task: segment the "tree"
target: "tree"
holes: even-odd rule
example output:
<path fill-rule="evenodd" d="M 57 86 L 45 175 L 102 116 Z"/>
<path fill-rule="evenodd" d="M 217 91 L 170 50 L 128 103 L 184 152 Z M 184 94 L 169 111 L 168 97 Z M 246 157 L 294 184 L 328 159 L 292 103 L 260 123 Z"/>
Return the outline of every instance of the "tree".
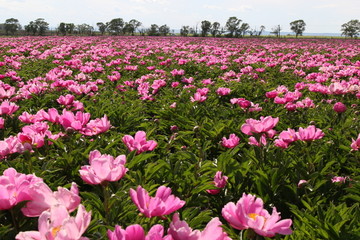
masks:
<path fill-rule="evenodd" d="M 10 19 L 6 19 L 5 22 L 4 26 L 6 34 L 8 35 L 10 33 L 12 35 L 14 35 L 17 31 L 21 29 L 21 26 L 18 20 L 19 19 L 11 18 Z"/>
<path fill-rule="evenodd" d="M 109 22 L 105 25 L 107 25 L 107 29 L 109 32 L 110 33 L 117 35 L 118 35 L 123 31 L 124 23 L 124 22 L 122 18 L 117 18 L 113 19 Z"/>
<path fill-rule="evenodd" d="M 188 34 L 190 33 L 190 27 L 188 26 L 182 26 L 180 30 L 180 35 L 185 37 L 189 35 Z"/>
<path fill-rule="evenodd" d="M 34 36 L 37 32 L 38 26 L 36 25 L 34 21 L 30 21 L 29 24 L 24 26 L 25 30 L 28 34 L 32 33 Z"/>
<path fill-rule="evenodd" d="M 135 19 L 131 19 L 129 22 L 129 23 L 132 27 L 131 30 L 132 30 L 131 34 L 134 35 L 134 33 L 142 24 L 141 22 Z"/>
<path fill-rule="evenodd" d="M 242 20 L 241 20 L 236 17 L 231 17 L 227 20 L 226 24 L 226 28 L 228 32 L 229 30 L 229 37 L 233 37 L 235 32 L 238 30 L 239 25 Z"/>
<path fill-rule="evenodd" d="M 260 36 L 265 29 L 265 26 L 263 25 L 260 26 L 260 31 L 258 32 L 258 36 Z"/>
<path fill-rule="evenodd" d="M 62 21 L 59 25 L 58 30 L 58 32 L 62 34 L 62 35 L 66 35 L 66 24 L 63 22 Z"/>
<path fill-rule="evenodd" d="M 214 22 L 211 27 L 211 30 L 210 31 L 212 36 L 215 37 L 219 35 L 220 31 L 220 23 L 216 22 Z"/>
<path fill-rule="evenodd" d="M 212 23 L 206 20 L 205 20 L 201 22 L 201 36 L 203 37 L 208 36 L 206 35 L 210 32 L 212 24 L 210 24 Z"/>
<path fill-rule="evenodd" d="M 39 35 L 44 35 L 47 30 L 48 30 L 49 26 L 49 25 L 43 18 L 39 18 L 35 20 L 35 24 L 37 27 L 37 31 Z"/>
<path fill-rule="evenodd" d="M 159 31 L 160 35 L 167 36 L 165 35 L 169 34 L 170 30 L 170 26 L 169 28 L 166 24 L 164 25 L 163 25 L 159 27 Z"/>
<path fill-rule="evenodd" d="M 96 24 L 102 36 L 103 35 L 104 35 L 105 32 L 107 27 L 106 24 L 103 23 L 103 22 L 100 22 L 96 23 Z"/>
<path fill-rule="evenodd" d="M 71 34 L 72 34 L 75 28 L 75 24 L 73 23 L 66 23 L 65 26 L 66 33 Z"/>
<path fill-rule="evenodd" d="M 247 33 L 250 28 L 249 24 L 247 23 L 242 23 L 238 30 L 236 31 L 236 35 L 241 36 L 239 37 L 244 37 L 246 33 Z"/>
<path fill-rule="evenodd" d="M 304 21 L 302 20 L 297 20 L 290 23 L 290 28 L 296 35 L 297 38 L 300 34 L 301 37 L 304 31 L 305 31 L 305 27 L 306 25 Z"/>
<path fill-rule="evenodd" d="M 341 25 L 342 36 L 343 34 L 346 37 L 352 37 L 350 38 L 357 37 L 360 33 L 360 21 L 358 20 L 350 20 L 350 21 Z"/>
<path fill-rule="evenodd" d="M 78 33 L 78 34 L 83 35 L 92 35 L 94 28 L 88 24 L 84 23 L 80 25 L 77 25 L 75 28 Z"/>
<path fill-rule="evenodd" d="M 156 24 L 152 24 L 151 26 L 147 31 L 148 35 L 151 36 L 155 36 L 159 35 L 159 26 Z"/>
<path fill-rule="evenodd" d="M 282 29 L 280 25 L 278 25 L 272 28 L 272 32 L 269 33 L 272 34 L 277 35 L 275 36 L 280 38 L 280 33 Z"/>

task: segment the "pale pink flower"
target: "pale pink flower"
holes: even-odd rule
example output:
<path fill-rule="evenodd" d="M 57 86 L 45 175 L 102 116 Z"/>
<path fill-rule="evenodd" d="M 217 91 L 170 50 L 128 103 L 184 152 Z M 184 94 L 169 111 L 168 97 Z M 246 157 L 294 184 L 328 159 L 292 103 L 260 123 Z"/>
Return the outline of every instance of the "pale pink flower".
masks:
<path fill-rule="evenodd" d="M 218 189 L 211 189 L 205 190 L 209 193 L 213 195 L 214 195 L 218 194 L 221 190 L 222 189 L 226 186 L 228 178 L 227 176 L 223 176 L 221 171 L 217 171 L 214 177 L 213 185 Z"/>
<path fill-rule="evenodd" d="M 97 149 L 89 153 L 89 161 L 90 165 L 82 166 L 80 170 L 79 170 L 81 178 L 88 184 L 100 184 L 105 181 L 117 181 L 121 179 L 126 173 L 128 169 L 125 167 L 126 159 L 126 155 L 120 155 L 114 159 L 114 157 L 110 155 L 105 154 L 101 154 Z"/>
<path fill-rule="evenodd" d="M 132 151 L 137 150 L 137 154 L 139 154 L 145 151 L 151 151 L 155 149 L 158 143 L 153 140 L 146 141 L 146 133 L 143 131 L 139 131 L 135 134 L 135 138 L 130 135 L 125 135 L 122 139 L 122 140 L 129 150 L 130 151 Z"/>
<path fill-rule="evenodd" d="M 229 88 L 221 87 L 217 89 L 216 92 L 218 95 L 222 96 L 229 95 L 231 91 L 231 89 Z"/>
<path fill-rule="evenodd" d="M 59 121 L 61 125 L 65 128 L 65 130 L 73 129 L 74 130 L 80 130 L 89 122 L 90 118 L 90 113 L 84 113 L 79 111 L 75 114 L 72 112 L 64 109 L 62 115 L 59 116 Z"/>
<path fill-rule="evenodd" d="M 121 226 L 116 225 L 114 231 L 108 230 L 107 233 L 109 240 L 161 240 L 165 239 L 172 240 L 169 238 L 163 238 L 164 232 L 164 228 L 162 225 L 158 224 L 151 227 L 147 235 L 146 236 L 144 230 L 139 224 L 129 225 L 126 229 L 122 229 Z"/>
<path fill-rule="evenodd" d="M 256 197 L 250 194 L 246 195 L 244 192 L 243 195 L 236 204 L 232 202 L 227 203 L 222 210 L 222 215 L 230 224 L 234 229 L 242 230 L 251 228 L 258 234 L 262 236 L 268 237 L 272 237 L 277 234 L 288 235 L 292 233 L 290 227 L 292 224 L 292 220 L 288 219 L 280 220 L 280 213 L 277 212 L 274 206 L 271 216 L 267 210 L 263 208 L 263 203 L 262 199 Z"/>
<path fill-rule="evenodd" d="M 350 145 L 352 149 L 357 151 L 360 147 L 360 132 L 356 140 L 352 139 L 352 141 L 351 145 Z"/>
<path fill-rule="evenodd" d="M 345 183 L 347 179 L 348 181 L 349 179 L 349 177 L 348 176 L 344 177 L 339 176 L 335 176 L 331 179 L 332 183 Z"/>
<path fill-rule="evenodd" d="M 57 110 L 58 109 L 52 108 L 48 109 L 48 112 L 46 112 L 46 111 L 42 109 L 43 110 L 38 111 L 37 115 L 39 115 L 46 120 L 51 122 L 54 123 L 59 123 L 59 118 L 60 116 Z"/>
<path fill-rule="evenodd" d="M 5 210 L 11 208 L 20 202 L 28 200 L 31 200 L 33 196 L 29 192 L 30 187 L 35 184 L 44 181 L 36 176 L 31 174 L 27 175 L 19 173 L 13 168 L 9 168 L 4 170 L 3 174 L 0 178 L 0 210 Z"/>
<path fill-rule="evenodd" d="M 84 134 L 84 135 L 91 136 L 99 134 L 105 132 L 109 130 L 111 126 L 110 122 L 108 119 L 106 115 L 105 116 L 99 119 L 99 118 L 92 120 L 89 121 L 89 122 L 80 132 Z"/>
<path fill-rule="evenodd" d="M 75 97 L 73 95 L 69 94 L 68 94 L 64 96 L 62 94 L 57 100 L 58 103 L 66 106 L 71 105 L 72 105 L 72 104 L 74 101 Z"/>
<path fill-rule="evenodd" d="M 306 180 L 299 180 L 299 181 L 297 185 L 298 188 L 300 188 L 304 185 L 308 183 L 308 181 Z"/>
<path fill-rule="evenodd" d="M 21 210 L 25 216 L 30 217 L 35 217 L 40 216 L 43 211 L 48 211 L 52 206 L 61 205 L 65 206 L 68 211 L 71 212 L 75 210 L 79 205 L 81 200 L 79 196 L 79 192 L 76 183 L 72 183 L 70 190 L 62 187 L 58 187 L 58 190 L 54 192 L 48 187 L 48 185 L 43 182 L 39 182 L 30 186 L 28 191 L 31 197 L 31 201 L 27 202 L 25 206 Z"/>
<path fill-rule="evenodd" d="M 178 103 L 174 102 L 168 107 L 172 108 L 176 108 L 177 104 Z"/>
<path fill-rule="evenodd" d="M 64 205 L 56 205 L 51 207 L 50 211 L 46 211 L 42 212 L 38 220 L 38 231 L 33 231 L 21 232 L 16 236 L 16 240 L 82 240 L 88 240 L 88 238 L 82 236 L 86 230 L 90 223 L 91 219 L 91 212 L 87 212 L 83 205 L 79 205 L 76 216 L 72 218 Z"/>
<path fill-rule="evenodd" d="M 305 128 L 300 127 L 297 133 L 297 136 L 299 140 L 304 141 L 310 141 L 320 139 L 325 135 L 322 131 L 321 129 L 317 128 L 313 125 L 310 125 L 310 126 L 304 129 Z"/>
<path fill-rule="evenodd" d="M 185 202 L 181 200 L 177 197 L 171 194 L 171 188 L 165 187 L 166 186 L 161 186 L 157 189 L 155 197 L 150 197 L 148 193 L 145 189 L 140 186 L 138 186 L 136 190 L 130 188 L 130 195 L 132 200 L 137 207 L 139 211 L 145 215 L 145 216 L 150 218 L 156 216 L 160 216 L 167 215 L 179 209 L 184 206 Z"/>
<path fill-rule="evenodd" d="M 195 230 L 189 227 L 186 221 L 181 221 L 179 217 L 179 213 L 175 213 L 169 227 L 168 232 L 171 236 L 173 240 L 207 240 L 231 240 L 224 231 L 221 226 L 222 224 L 218 217 L 212 218 L 203 231 Z"/>
<path fill-rule="evenodd" d="M 227 148 L 233 148 L 237 146 L 239 144 L 240 138 L 234 134 L 230 134 L 228 139 L 224 137 L 222 139 L 221 145 Z"/>
<path fill-rule="evenodd" d="M 191 102 L 204 102 L 207 98 L 207 96 L 202 95 L 198 92 L 196 92 L 193 97 L 192 95 L 190 98 Z"/>
<path fill-rule="evenodd" d="M 3 101 L 0 106 L 0 115 L 4 114 L 8 115 L 12 115 L 13 113 L 19 109 L 19 106 L 12 102 L 10 102 L 6 100 L 7 101 Z"/>
<path fill-rule="evenodd" d="M 265 133 L 274 128 L 277 123 L 278 123 L 279 119 L 278 117 L 274 118 L 270 116 L 266 116 L 268 117 L 260 117 L 260 120 L 256 120 L 251 118 L 246 120 L 246 123 L 241 126 L 241 130 L 244 134 L 251 135 L 259 133 Z"/>

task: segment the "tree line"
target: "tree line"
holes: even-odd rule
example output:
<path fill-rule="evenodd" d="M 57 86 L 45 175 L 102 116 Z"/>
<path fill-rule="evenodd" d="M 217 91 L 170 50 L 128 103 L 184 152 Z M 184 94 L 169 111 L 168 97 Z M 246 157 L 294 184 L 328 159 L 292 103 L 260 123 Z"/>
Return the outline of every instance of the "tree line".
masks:
<path fill-rule="evenodd" d="M 175 32 L 170 30 L 170 27 L 165 24 L 160 26 L 156 24 L 151 24 L 150 28 L 140 28 L 143 24 L 134 18 L 127 22 L 120 18 L 116 18 L 106 22 L 96 22 L 97 30 L 92 26 L 85 23 L 76 25 L 73 23 L 69 23 L 61 22 L 56 29 L 56 35 L 95 35 L 99 34 L 104 35 L 135 35 L 137 33 L 141 35 L 158 36 L 166 36 Z M 198 29 L 198 24 L 194 27 L 186 26 L 182 26 L 180 30 L 180 35 L 185 37 L 188 36 L 199 36 L 204 37 L 208 36 L 217 37 L 244 37 L 245 35 L 254 36 L 259 36 L 265 31 L 265 26 L 261 25 L 259 29 L 251 28 L 249 24 L 234 16 L 228 19 L 223 27 L 219 22 L 211 22 L 207 20 L 202 20 Z M 23 34 L 32 35 L 45 35 L 49 30 L 49 25 L 42 17 L 30 22 L 22 28 L 22 27 L 18 20 L 19 19 L 11 18 L 4 21 L 3 28 L 6 35 L 14 35 L 21 31 Z M 360 33 L 360 21 L 355 19 L 341 25 L 341 31 L 343 36 L 352 38 L 357 37 Z M 306 24 L 303 20 L 300 19 L 290 22 L 290 28 L 294 33 L 296 37 L 302 36 L 305 30 Z M 270 34 L 280 37 L 282 29 L 280 25 L 272 27 Z"/>

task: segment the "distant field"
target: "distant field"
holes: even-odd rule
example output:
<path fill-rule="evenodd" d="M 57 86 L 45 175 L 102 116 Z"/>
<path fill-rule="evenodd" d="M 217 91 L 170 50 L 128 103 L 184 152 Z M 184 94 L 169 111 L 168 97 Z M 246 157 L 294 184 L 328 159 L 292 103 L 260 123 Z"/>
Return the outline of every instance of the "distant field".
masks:
<path fill-rule="evenodd" d="M 0 203 L 0 239 L 47 239 L 124 239 L 135 239 L 135 231 L 143 239 L 179 239 L 267 239 L 360 239 L 360 176 L 360 122 L 360 41 L 350 39 L 317 39 L 308 37 L 290 38 L 247 38 L 239 39 L 219 38 L 137 37 L 36 37 L 0 38 Z"/>

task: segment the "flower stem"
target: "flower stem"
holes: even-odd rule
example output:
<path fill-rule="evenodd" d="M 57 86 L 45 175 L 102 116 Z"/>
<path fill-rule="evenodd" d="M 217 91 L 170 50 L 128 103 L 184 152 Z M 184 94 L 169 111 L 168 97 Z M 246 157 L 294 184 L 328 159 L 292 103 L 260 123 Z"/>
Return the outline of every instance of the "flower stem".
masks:
<path fill-rule="evenodd" d="M 105 215 L 105 220 L 106 224 L 110 225 L 110 219 L 109 210 L 110 210 L 109 206 L 110 194 L 108 184 L 108 182 L 104 182 L 101 186 L 102 186 L 103 192 L 103 203 Z"/>

